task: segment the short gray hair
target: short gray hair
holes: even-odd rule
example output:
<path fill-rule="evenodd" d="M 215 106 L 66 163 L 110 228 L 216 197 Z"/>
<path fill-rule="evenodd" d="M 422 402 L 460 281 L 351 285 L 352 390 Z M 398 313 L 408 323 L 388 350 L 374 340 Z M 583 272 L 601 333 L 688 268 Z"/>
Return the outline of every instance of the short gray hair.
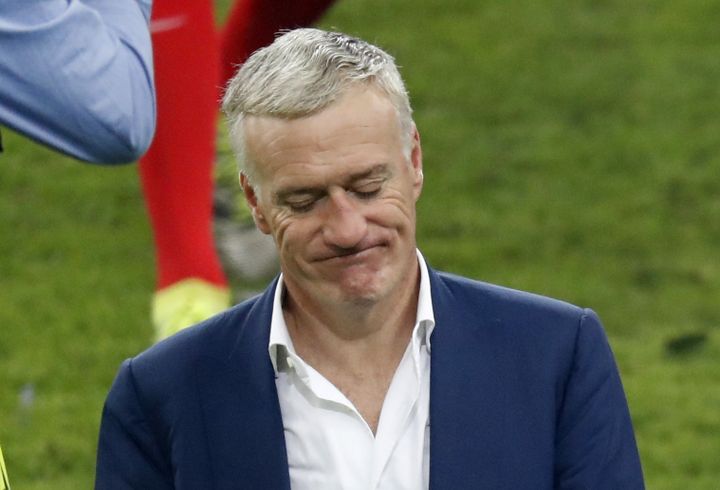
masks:
<path fill-rule="evenodd" d="M 237 156 L 240 169 L 252 183 L 255 174 L 254 161 L 249 163 L 244 140 L 244 117 L 250 115 L 293 119 L 311 115 L 320 111 L 332 104 L 350 87 L 360 83 L 371 84 L 381 90 L 386 95 L 397 111 L 405 154 L 409 158 L 414 127 L 408 94 L 392 56 L 381 49 L 360 39 L 345 34 L 309 28 L 288 31 L 277 38 L 272 44 L 253 53 L 229 82 L 223 100 L 223 110 L 227 116 L 232 144 Z"/>

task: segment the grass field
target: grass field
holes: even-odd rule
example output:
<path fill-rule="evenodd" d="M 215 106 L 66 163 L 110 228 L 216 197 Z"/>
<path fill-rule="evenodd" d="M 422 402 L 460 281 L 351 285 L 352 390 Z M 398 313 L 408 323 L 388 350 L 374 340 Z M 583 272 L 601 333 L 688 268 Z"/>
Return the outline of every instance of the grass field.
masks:
<path fill-rule="evenodd" d="M 341 0 L 321 23 L 378 42 L 396 56 L 408 85 L 423 140 L 426 186 L 419 207 L 419 244 L 433 266 L 480 279 L 554 296 L 595 309 L 603 317 L 623 375 L 650 490 L 720 490 L 720 75 L 720 1 L 551 1 Z M 4 131 L 6 151 L 0 158 L 0 434 L 14 489 L 89 489 L 93 480 L 96 438 L 103 399 L 121 361 L 150 345 L 149 301 L 155 279 L 151 237 L 134 167 L 100 168 L 81 165 Z"/>

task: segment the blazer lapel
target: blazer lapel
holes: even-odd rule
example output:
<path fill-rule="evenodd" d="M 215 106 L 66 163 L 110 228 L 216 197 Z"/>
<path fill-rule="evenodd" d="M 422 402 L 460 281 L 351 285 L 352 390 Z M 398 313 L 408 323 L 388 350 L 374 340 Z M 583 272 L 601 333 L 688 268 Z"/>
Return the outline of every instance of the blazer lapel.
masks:
<path fill-rule="evenodd" d="M 498 343 L 491 340 L 498 330 L 493 324 L 492 313 L 485 304 L 477 304 L 477 295 L 473 302 L 463 295 L 467 293 L 459 281 L 445 281 L 441 275 L 430 269 L 433 304 L 436 324 L 431 341 L 430 428 L 430 489 L 461 488 L 508 488 L 502 478 L 507 454 L 503 445 L 503 428 L 506 421 L 504 413 L 507 408 L 503 400 L 504 387 L 497 370 L 502 369 L 502 353 L 496 351 Z"/>
<path fill-rule="evenodd" d="M 267 350 L 274 292 L 276 280 L 255 303 L 247 314 L 236 313 L 236 318 L 230 319 L 237 334 L 235 344 L 226 346 L 228 355 L 210 358 L 201 364 L 204 372 L 198 372 L 198 388 L 210 455 L 210 463 L 215 480 L 215 487 L 231 489 L 243 488 L 290 489 L 289 475 L 282 419 L 276 390 L 274 373 Z"/>

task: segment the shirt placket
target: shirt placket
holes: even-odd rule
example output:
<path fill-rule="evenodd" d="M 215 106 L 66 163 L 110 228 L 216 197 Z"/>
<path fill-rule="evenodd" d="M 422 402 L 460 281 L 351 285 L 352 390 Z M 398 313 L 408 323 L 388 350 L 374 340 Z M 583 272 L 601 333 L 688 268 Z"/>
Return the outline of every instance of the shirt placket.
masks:
<path fill-rule="evenodd" d="M 377 490 L 383 478 L 383 474 L 388 466 L 395 450 L 398 446 L 409 426 L 417 407 L 417 402 L 420 396 L 421 382 L 418 360 L 418 353 L 413 342 L 409 343 L 408 347 L 392 381 L 382 408 L 378 429 L 374 442 L 373 466 L 370 490 Z"/>

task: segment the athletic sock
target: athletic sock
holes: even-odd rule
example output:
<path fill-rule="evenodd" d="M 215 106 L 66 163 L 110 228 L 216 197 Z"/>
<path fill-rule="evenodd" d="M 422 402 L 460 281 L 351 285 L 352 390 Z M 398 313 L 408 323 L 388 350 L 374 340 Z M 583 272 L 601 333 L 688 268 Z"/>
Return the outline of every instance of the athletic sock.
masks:
<path fill-rule="evenodd" d="M 227 285 L 214 244 L 212 229 L 212 198 L 218 100 L 219 47 L 214 25 L 213 2 L 206 0 L 156 0 L 153 9 L 152 35 L 154 47 L 155 74 L 158 102 L 158 119 L 155 139 L 148 153 L 141 159 L 140 168 L 143 188 L 155 238 L 158 276 L 157 287 L 161 289 L 187 278 L 198 278 L 219 286 Z"/>

